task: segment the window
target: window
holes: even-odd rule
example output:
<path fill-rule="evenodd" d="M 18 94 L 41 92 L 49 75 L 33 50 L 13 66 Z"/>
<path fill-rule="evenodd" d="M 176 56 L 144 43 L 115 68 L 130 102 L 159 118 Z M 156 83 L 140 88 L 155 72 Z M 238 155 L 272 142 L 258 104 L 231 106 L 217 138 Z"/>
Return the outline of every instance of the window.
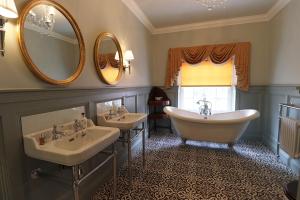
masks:
<path fill-rule="evenodd" d="M 229 112 L 235 110 L 235 105 L 236 89 L 235 91 L 236 78 L 233 59 L 226 63 L 219 65 L 217 65 L 208 60 L 196 65 L 183 64 L 180 74 L 178 82 L 180 83 L 179 92 L 179 108 L 199 113 L 199 105 L 196 103 L 200 100 L 203 100 L 204 98 L 212 103 L 212 113 Z"/>
<path fill-rule="evenodd" d="M 212 104 L 212 113 L 216 113 L 229 112 L 235 110 L 235 87 L 180 87 L 179 92 L 179 108 L 190 111 L 199 113 L 199 106 L 197 103 L 198 100 L 206 98 L 206 100 L 210 101 Z"/>

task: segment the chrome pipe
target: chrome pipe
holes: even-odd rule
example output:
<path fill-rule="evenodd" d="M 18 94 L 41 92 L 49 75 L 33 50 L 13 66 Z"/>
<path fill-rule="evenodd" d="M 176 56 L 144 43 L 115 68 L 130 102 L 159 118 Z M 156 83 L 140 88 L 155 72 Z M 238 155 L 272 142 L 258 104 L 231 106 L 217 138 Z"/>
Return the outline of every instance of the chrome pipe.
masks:
<path fill-rule="evenodd" d="M 131 130 L 127 131 L 128 145 L 128 168 L 129 182 L 129 186 L 132 187 L 132 157 L 131 146 L 130 131 Z"/>
<path fill-rule="evenodd" d="M 79 167 L 80 166 L 76 165 L 72 167 L 73 179 L 73 188 L 74 200 L 79 200 Z"/>
<path fill-rule="evenodd" d="M 142 131 L 143 129 L 142 136 L 142 151 L 143 163 L 143 167 L 144 169 L 146 164 L 145 153 L 145 122 L 143 122 L 142 125 Z"/>
<path fill-rule="evenodd" d="M 113 159 L 113 200 L 116 200 L 117 186 L 117 158 L 116 153 L 117 155 L 115 144 L 115 142 L 112 147 Z"/>
<path fill-rule="evenodd" d="M 90 176 L 95 173 L 95 172 L 109 161 L 115 156 L 113 155 L 111 155 L 101 163 L 95 168 L 79 180 L 78 179 L 78 184 L 80 184 L 84 181 Z"/>
<path fill-rule="evenodd" d="M 113 158 L 114 172 L 114 196 L 116 192 L 115 182 L 116 184 L 116 155 L 114 147 L 113 149 L 113 153 L 102 162 L 95 168 L 87 174 L 84 177 L 80 178 L 80 172 L 79 165 L 76 165 L 72 167 L 73 181 L 73 188 L 74 200 L 79 200 L 79 185 L 93 174 L 100 168 Z"/>

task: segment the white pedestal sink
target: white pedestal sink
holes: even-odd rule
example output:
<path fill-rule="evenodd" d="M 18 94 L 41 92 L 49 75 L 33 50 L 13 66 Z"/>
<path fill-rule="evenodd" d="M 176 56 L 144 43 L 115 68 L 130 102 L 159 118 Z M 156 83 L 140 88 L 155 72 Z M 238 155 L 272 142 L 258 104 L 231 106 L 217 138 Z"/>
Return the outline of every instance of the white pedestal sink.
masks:
<path fill-rule="evenodd" d="M 145 122 L 147 118 L 147 114 L 143 113 L 128 113 L 126 109 L 126 112 L 122 113 L 121 115 L 112 117 L 107 113 L 103 113 L 98 115 L 97 118 L 97 124 L 102 126 L 115 127 L 121 129 L 122 133 L 127 135 L 127 137 L 126 138 L 123 134 L 123 139 L 119 141 L 126 142 L 128 145 L 128 168 L 129 182 L 130 188 L 132 185 L 132 156 L 131 147 L 132 141 L 131 134 L 131 130 L 135 130 L 139 132 L 140 134 L 142 131 L 142 148 L 143 166 L 145 167 L 146 160 L 145 159 Z M 142 128 L 138 128 L 138 127 L 141 123 L 142 124 Z"/>
<path fill-rule="evenodd" d="M 24 147 L 26 155 L 33 158 L 72 167 L 74 200 L 79 200 L 79 187 L 82 182 L 93 175 L 98 169 L 111 160 L 113 160 L 113 198 L 116 199 L 117 175 L 117 167 L 115 143 L 120 136 L 120 131 L 118 128 L 94 126 L 91 120 L 82 119 L 79 121 L 87 123 L 87 128 L 76 132 L 71 130 L 74 124 L 75 123 L 67 123 L 62 126 L 66 128 L 63 133 L 69 133 L 68 135 L 64 135 L 59 139 L 53 139 L 53 131 L 58 129 L 50 129 L 44 130 L 24 136 Z M 105 160 L 92 170 L 83 176 L 80 175 L 80 165 L 105 149 L 112 145 L 112 149 L 111 153 L 104 152 L 109 156 Z M 40 138 L 47 138 L 41 142 Z"/>
<path fill-rule="evenodd" d="M 107 147 L 112 144 L 119 138 L 120 134 L 120 130 L 117 128 L 103 127 L 95 126 L 91 126 L 84 130 L 73 134 L 70 136 L 65 136 L 59 139 L 49 141 L 42 145 L 39 144 L 39 138 L 42 133 L 49 131 L 50 130 L 46 130 L 26 135 L 24 137 L 24 146 L 25 152 L 28 156 L 33 158 L 51 162 L 67 166 L 74 166 L 82 163 L 89 159 Z"/>
<path fill-rule="evenodd" d="M 110 119 L 107 118 L 107 113 L 106 115 L 104 114 L 98 115 L 97 120 L 97 124 L 102 126 L 113 127 L 120 128 L 118 129 L 125 130 L 129 130 L 135 128 L 141 123 L 145 121 L 147 117 L 147 114 L 143 113 L 130 113 L 126 112 L 118 116 L 113 117 Z"/>

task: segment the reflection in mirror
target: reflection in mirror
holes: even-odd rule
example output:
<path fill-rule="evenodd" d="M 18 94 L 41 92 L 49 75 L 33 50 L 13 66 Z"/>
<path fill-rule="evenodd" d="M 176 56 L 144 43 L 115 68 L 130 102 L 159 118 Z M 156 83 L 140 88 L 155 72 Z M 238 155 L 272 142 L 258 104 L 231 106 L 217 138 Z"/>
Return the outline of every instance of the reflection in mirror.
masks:
<path fill-rule="evenodd" d="M 106 38 L 108 39 L 103 40 L 100 45 L 99 63 L 101 65 L 99 65 L 101 72 L 106 79 L 110 82 L 114 82 L 117 79 L 119 71 L 119 60 L 120 60 L 117 48 L 115 44 L 112 39 Z"/>
<path fill-rule="evenodd" d="M 102 114 L 108 112 L 109 112 L 109 109 L 110 111 L 113 107 L 118 108 L 122 106 L 122 99 L 118 99 L 114 100 L 103 102 L 97 104 L 97 114 Z"/>
<path fill-rule="evenodd" d="M 112 85 L 116 84 L 118 82 L 122 75 L 122 54 L 120 45 L 118 41 L 114 35 L 109 33 L 101 33 L 97 39 L 95 47 L 94 58 L 97 71 L 101 79 L 106 83 Z"/>
<path fill-rule="evenodd" d="M 76 72 L 80 57 L 79 52 L 79 47 L 77 38 L 72 26 L 62 13 L 53 7 L 46 5 L 37 5 L 29 11 L 26 17 L 24 35 L 25 44 L 29 55 L 36 66 L 38 66 L 40 71 L 47 76 L 56 80 L 64 80 L 72 76 Z"/>
<path fill-rule="evenodd" d="M 21 118 L 23 136 L 24 135 L 53 127 L 53 125 L 59 125 L 74 121 L 75 119 L 79 119 L 83 116 L 80 114 L 85 113 L 85 107 L 81 106 L 83 107 L 79 107 L 61 110 L 50 112 L 39 114 L 27 116 L 25 116 Z"/>

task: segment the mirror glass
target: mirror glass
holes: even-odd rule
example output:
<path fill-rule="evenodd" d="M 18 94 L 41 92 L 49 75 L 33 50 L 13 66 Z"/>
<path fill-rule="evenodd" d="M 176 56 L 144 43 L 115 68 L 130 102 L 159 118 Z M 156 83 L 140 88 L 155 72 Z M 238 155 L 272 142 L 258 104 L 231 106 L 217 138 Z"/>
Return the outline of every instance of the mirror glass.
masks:
<path fill-rule="evenodd" d="M 82 70 L 84 62 L 84 46 L 83 39 L 77 24 L 69 12 L 60 5 L 51 1 L 38 1 L 31 1 L 26 5 L 22 11 L 19 23 L 20 29 L 20 41 L 21 50 L 31 71 L 40 78 L 53 84 L 66 84 L 71 82 L 79 76 Z"/>
<path fill-rule="evenodd" d="M 106 83 L 112 85 L 117 84 L 122 75 L 122 54 L 120 46 L 118 41 L 114 35 L 107 33 L 102 33 L 99 37 L 96 43 L 97 43 L 95 48 L 95 62 L 97 70 L 98 73 L 101 79 Z"/>
<path fill-rule="evenodd" d="M 102 114 L 106 112 L 110 112 L 108 111 L 111 110 L 113 107 L 113 105 L 117 107 L 121 107 L 122 105 L 122 99 L 117 99 L 113 100 L 99 103 L 95 106 L 97 106 L 97 114 Z"/>
<path fill-rule="evenodd" d="M 43 5 L 39 5 L 32 8 L 26 17 L 24 34 L 25 44 L 29 55 L 36 66 L 38 66 L 41 72 L 51 78 L 57 80 L 64 80 L 72 76 L 76 71 L 79 60 L 79 47 L 75 32 L 67 19 L 58 10 L 51 6 Z"/>

